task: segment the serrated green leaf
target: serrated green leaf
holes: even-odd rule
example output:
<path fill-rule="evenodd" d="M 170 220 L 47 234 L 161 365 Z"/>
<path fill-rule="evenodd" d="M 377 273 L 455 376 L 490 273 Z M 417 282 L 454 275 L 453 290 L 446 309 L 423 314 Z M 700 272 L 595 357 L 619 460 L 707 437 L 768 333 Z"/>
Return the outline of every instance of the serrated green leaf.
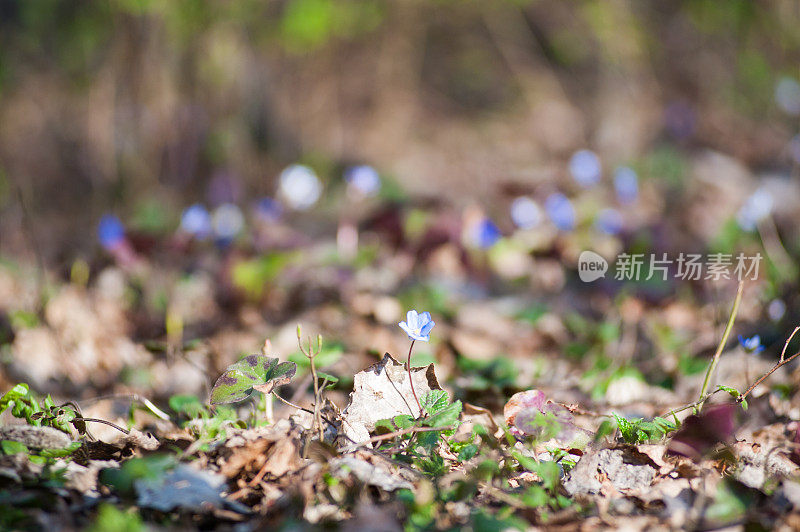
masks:
<path fill-rule="evenodd" d="M 271 358 L 261 355 L 250 355 L 231 366 L 220 376 L 213 387 L 210 400 L 211 404 L 230 403 L 243 400 L 250 396 L 254 390 L 269 394 L 276 387 L 290 382 L 297 370 L 297 365 L 293 362 L 287 362 L 279 363 L 278 358 Z"/>
<path fill-rule="evenodd" d="M 410 428 L 415 425 L 415 419 L 410 415 L 406 414 L 402 414 L 394 417 L 392 421 L 397 428 L 401 430 Z"/>
<path fill-rule="evenodd" d="M 452 425 L 457 422 L 462 410 L 462 404 L 460 400 L 458 400 L 453 403 L 449 404 L 438 410 L 425 419 L 425 424 L 431 427 L 442 427 Z"/>
<path fill-rule="evenodd" d="M 431 415 L 436 414 L 448 406 L 448 397 L 446 391 L 442 390 L 431 390 L 422 397 L 421 405 L 426 412 Z"/>

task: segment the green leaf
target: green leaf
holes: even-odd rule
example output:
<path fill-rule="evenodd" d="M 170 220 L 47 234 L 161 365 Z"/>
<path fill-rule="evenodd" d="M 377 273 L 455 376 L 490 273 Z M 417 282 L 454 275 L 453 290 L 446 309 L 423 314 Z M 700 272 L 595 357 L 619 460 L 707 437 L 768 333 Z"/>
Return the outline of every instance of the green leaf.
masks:
<path fill-rule="evenodd" d="M 23 443 L 11 440 L 2 440 L 0 443 L 0 450 L 6 455 L 21 454 L 28 454 L 29 450 Z"/>
<path fill-rule="evenodd" d="M 741 393 L 735 388 L 728 386 L 722 385 L 718 385 L 718 389 L 726 392 L 730 394 L 733 398 L 737 400 L 741 397 Z M 748 410 L 748 404 L 745 398 L 741 400 L 741 405 L 744 410 Z"/>
<path fill-rule="evenodd" d="M 432 427 L 443 427 L 453 425 L 457 422 L 462 410 L 462 404 L 460 400 L 458 400 L 453 403 L 447 405 L 425 419 L 425 425 Z"/>
<path fill-rule="evenodd" d="M 205 410 L 205 406 L 201 402 L 199 398 L 193 395 L 187 394 L 178 394 L 169 398 L 169 407 L 176 412 L 185 414 L 191 418 L 199 417 Z"/>
<path fill-rule="evenodd" d="M 11 403 L 23 398 L 27 396 L 29 391 L 28 385 L 24 383 L 19 383 L 1 397 L 0 398 L 0 413 L 7 409 Z"/>
<path fill-rule="evenodd" d="M 553 461 L 540 461 L 535 468 L 535 471 L 539 476 L 542 479 L 543 485 L 548 491 L 553 491 L 558 487 L 560 475 L 560 470 L 557 463 Z"/>
<path fill-rule="evenodd" d="M 382 419 L 375 422 L 375 427 L 374 432 L 377 434 L 388 434 L 396 431 L 394 425 L 390 419 Z"/>
<path fill-rule="evenodd" d="M 538 465 L 538 462 L 534 459 L 530 457 L 526 456 L 522 454 L 518 451 L 514 450 L 511 454 L 519 463 L 522 467 L 531 472 L 535 472 Z"/>
<path fill-rule="evenodd" d="M 60 458 L 68 456 L 72 454 L 76 451 L 81 448 L 82 443 L 78 441 L 74 441 L 69 444 L 65 447 L 60 449 L 42 449 L 39 453 L 41 456 L 51 458 Z"/>
<path fill-rule="evenodd" d="M 255 390 L 268 395 L 276 387 L 290 382 L 297 370 L 297 365 L 293 362 L 287 362 L 279 363 L 278 358 L 271 358 L 261 355 L 250 355 L 230 366 L 216 382 L 211 393 L 211 404 L 228 403 L 244 400 Z"/>
<path fill-rule="evenodd" d="M 335 386 L 339 382 L 339 378 L 333 375 L 318 370 L 316 371 L 318 379 L 325 383 L 326 380 L 325 388 L 329 388 Z"/>
<path fill-rule="evenodd" d="M 477 455 L 479 448 L 476 444 L 470 443 L 462 448 L 458 455 L 458 461 L 463 462 L 468 461 Z"/>
<path fill-rule="evenodd" d="M 615 431 L 614 423 L 609 420 L 604 420 L 600 425 L 596 433 L 594 438 L 595 442 L 599 441 L 605 437 L 610 435 Z"/>
<path fill-rule="evenodd" d="M 410 428 L 415 425 L 415 420 L 411 415 L 407 414 L 402 414 L 394 417 L 392 421 L 397 428 L 401 430 Z"/>
<path fill-rule="evenodd" d="M 421 405 L 425 411 L 432 415 L 447 407 L 448 403 L 448 398 L 447 393 L 443 390 L 431 390 L 422 397 Z"/>
<path fill-rule="evenodd" d="M 534 485 L 529 487 L 527 491 L 522 495 L 521 499 L 523 503 L 530 507 L 535 508 L 546 506 L 549 501 L 549 495 L 542 486 Z"/>

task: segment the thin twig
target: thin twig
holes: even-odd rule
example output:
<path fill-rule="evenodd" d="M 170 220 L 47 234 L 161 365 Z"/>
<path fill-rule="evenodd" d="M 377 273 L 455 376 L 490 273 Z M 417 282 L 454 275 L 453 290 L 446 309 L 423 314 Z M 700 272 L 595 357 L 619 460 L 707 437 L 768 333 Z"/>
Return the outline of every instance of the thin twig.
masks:
<path fill-rule="evenodd" d="M 111 422 L 105 420 L 93 418 L 80 417 L 78 418 L 80 421 L 87 422 L 101 423 L 112 427 L 126 434 L 126 435 L 130 434 L 130 431 L 119 426 Z"/>
<path fill-rule="evenodd" d="M 603 414 L 582 409 L 577 406 L 577 404 L 569 404 L 557 402 L 552 403 L 561 406 L 567 409 L 570 413 L 574 414 L 583 415 L 591 417 L 603 417 L 610 418 L 614 416 L 608 414 Z"/>
<path fill-rule="evenodd" d="M 740 281 L 729 319 L 720 342 L 717 347 L 716 351 L 707 371 L 705 377 L 700 393 L 699 405 L 701 409 L 705 400 L 704 398 L 711 378 L 717 365 L 722 352 L 726 344 L 734 323 L 742 297 L 744 284 L 744 281 Z"/>
<path fill-rule="evenodd" d="M 457 427 L 447 426 L 445 427 L 413 427 L 389 433 L 376 436 L 362 442 L 357 443 L 346 448 L 342 451 L 342 454 L 351 452 L 365 445 L 379 442 L 395 438 L 396 437 L 411 433 L 426 432 L 452 430 Z"/>
<path fill-rule="evenodd" d="M 745 392 L 741 394 L 737 400 L 739 402 L 743 401 L 751 392 L 767 378 L 781 367 L 787 364 L 799 356 L 800 356 L 800 352 L 793 355 L 787 359 L 780 361 L 771 369 L 750 386 Z"/>
<path fill-rule="evenodd" d="M 170 416 L 160 409 L 148 399 L 137 394 L 110 394 L 82 400 L 81 402 L 85 405 L 89 404 L 93 404 L 103 400 L 112 399 L 130 399 L 130 400 L 142 403 L 147 409 L 159 418 L 165 421 L 170 421 Z"/>
<path fill-rule="evenodd" d="M 272 394 L 278 399 L 285 404 L 292 407 L 306 412 L 314 415 L 314 411 L 304 407 L 300 406 L 289 401 L 283 398 L 273 391 Z"/>
<path fill-rule="evenodd" d="M 800 326 L 797 326 L 791 334 L 786 341 L 782 350 L 780 358 L 780 362 L 784 361 L 785 354 L 789 344 L 793 338 L 800 328 Z"/>
<path fill-rule="evenodd" d="M 706 394 L 698 400 L 694 402 L 672 410 L 659 417 L 667 418 L 685 410 L 696 407 L 701 404 L 705 402 L 708 398 L 723 390 L 719 388 L 715 390 Z"/>

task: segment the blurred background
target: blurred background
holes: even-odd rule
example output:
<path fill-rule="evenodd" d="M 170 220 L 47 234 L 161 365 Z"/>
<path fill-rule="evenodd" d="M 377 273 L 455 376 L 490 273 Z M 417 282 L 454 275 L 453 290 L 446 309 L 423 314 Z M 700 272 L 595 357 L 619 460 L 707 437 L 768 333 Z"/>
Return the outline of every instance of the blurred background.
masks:
<path fill-rule="evenodd" d="M 369 163 L 410 194 L 460 204 L 477 200 L 491 207 L 509 188 L 558 187 L 568 179 L 568 160 L 575 151 L 589 148 L 599 155 L 605 177 L 621 164 L 635 168 L 643 178 L 678 188 L 688 186 L 695 157 L 710 151 L 727 160 L 708 177 L 734 188 L 752 185 L 734 179 L 767 173 L 789 178 L 800 159 L 799 118 L 800 6 L 794 0 L 717 2 L 712 0 L 678 2 L 424 1 L 394 2 L 311 0 L 266 1 L 118 0 L 102 2 L 0 1 L 0 252 L 6 255 L 30 254 L 34 237 L 47 264 L 67 265 L 77 252 L 90 252 L 98 217 L 112 211 L 140 230 L 174 226 L 181 209 L 195 202 L 218 203 L 222 197 L 209 197 L 209 184 L 220 178 L 234 183 L 234 200 L 275 194 L 279 172 L 291 163 L 308 162 L 325 183 L 327 196 L 348 164 Z"/>
<path fill-rule="evenodd" d="M 409 307 L 433 312 L 439 337 L 418 362 L 437 361 L 464 394 L 494 386 L 518 388 L 574 373 L 576 388 L 598 400 L 621 375 L 677 394 L 679 378 L 703 372 L 736 289 L 735 280 L 616 282 L 610 276 L 590 286 L 576 281 L 575 262 L 581 249 L 593 249 L 613 262 L 619 252 L 763 253 L 765 261 L 743 304 L 741 333 L 759 332 L 774 356 L 795 324 L 800 195 L 800 4 L 794 0 L 556 1 L 113 0 L 108 1 L 0 0 L 0 302 L 5 379 L 27 379 L 42 389 L 76 394 L 87 381 L 95 389 L 157 390 L 158 394 L 198 392 L 241 352 L 255 352 L 268 335 L 284 354 L 296 349 L 293 329 L 298 320 L 332 336 L 331 362 L 350 360 L 337 374 L 346 378 L 366 361 L 341 355 L 405 350 L 405 338 L 394 326 Z M 564 357 L 571 363 L 585 362 L 581 373 L 535 362 L 535 357 Z M 185 342 L 208 339 L 204 350 Z M 163 377 L 169 367 L 182 379 Z"/>

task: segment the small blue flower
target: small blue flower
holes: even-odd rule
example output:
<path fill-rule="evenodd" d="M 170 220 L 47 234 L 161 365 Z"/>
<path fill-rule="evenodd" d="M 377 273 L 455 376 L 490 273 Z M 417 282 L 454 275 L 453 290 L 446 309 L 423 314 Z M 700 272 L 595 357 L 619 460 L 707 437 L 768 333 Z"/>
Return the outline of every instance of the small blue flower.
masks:
<path fill-rule="evenodd" d="M 184 210 L 181 217 L 180 227 L 185 232 L 201 240 L 208 238 L 212 231 L 212 223 L 211 216 L 207 210 L 203 205 L 196 203 Z"/>
<path fill-rule="evenodd" d="M 569 170 L 576 182 L 583 187 L 590 187 L 596 184 L 600 179 L 602 175 L 602 166 L 599 158 L 592 150 L 579 150 L 572 155 L 569 164 Z"/>
<path fill-rule="evenodd" d="M 617 197 L 620 203 L 625 204 L 633 203 L 638 197 L 639 192 L 638 181 L 638 177 L 635 171 L 628 167 L 623 166 L 616 169 L 614 177 L 614 186 Z"/>
<path fill-rule="evenodd" d="M 103 216 L 98 223 L 97 232 L 100 243 L 105 249 L 111 249 L 120 245 L 125 240 L 125 230 L 123 224 L 116 216 L 108 214 Z"/>
<path fill-rule="evenodd" d="M 430 313 L 426 311 L 420 314 L 415 310 L 411 310 L 407 312 L 407 320 L 398 324 L 408 335 L 410 339 L 428 342 L 430 339 L 430 332 L 436 323 L 431 318 Z"/>
<path fill-rule="evenodd" d="M 757 229 L 759 223 L 763 220 L 769 217 L 772 212 L 774 201 L 772 195 L 765 189 L 759 188 L 750 196 L 736 214 L 737 223 L 743 231 L 753 231 Z"/>
<path fill-rule="evenodd" d="M 221 245 L 229 245 L 244 228 L 244 217 L 241 210 L 237 205 L 229 203 L 225 203 L 215 209 L 212 216 L 212 226 L 216 242 Z"/>
<path fill-rule="evenodd" d="M 574 229 L 576 216 L 574 208 L 571 202 L 566 196 L 561 193 L 553 193 L 545 200 L 545 209 L 550 219 L 557 228 L 564 231 L 570 231 Z"/>
<path fill-rule="evenodd" d="M 492 220 L 485 218 L 474 227 L 474 242 L 482 249 L 487 249 L 493 246 L 502 236 L 500 230 Z"/>
<path fill-rule="evenodd" d="M 606 208 L 599 212 L 595 221 L 595 225 L 598 230 L 609 235 L 616 235 L 622 230 L 624 222 L 621 214 L 616 209 Z"/>
<path fill-rule="evenodd" d="M 268 197 L 264 197 L 257 201 L 254 208 L 255 214 L 258 219 L 265 222 L 276 222 L 280 220 L 283 214 L 283 206 L 277 201 Z"/>
<path fill-rule="evenodd" d="M 749 338 L 745 338 L 739 334 L 739 339 L 740 345 L 744 348 L 746 352 L 751 353 L 759 353 L 764 350 L 764 346 L 761 345 L 760 335 L 755 335 Z"/>
<path fill-rule="evenodd" d="M 511 206 L 511 217 L 515 225 L 521 229 L 530 229 L 537 226 L 542 220 L 542 213 L 540 208 L 534 200 L 526 196 L 522 196 L 515 199 Z"/>
<path fill-rule="evenodd" d="M 359 165 L 345 169 L 344 177 L 350 188 L 358 194 L 368 197 L 377 195 L 381 187 L 381 180 L 377 171 L 369 165 Z"/>
<path fill-rule="evenodd" d="M 291 208 L 297 210 L 306 210 L 313 206 L 320 198 L 322 190 L 322 184 L 314 170 L 307 166 L 299 164 L 293 164 L 282 171 L 279 178 L 280 182 L 279 186 L 281 195 Z"/>

